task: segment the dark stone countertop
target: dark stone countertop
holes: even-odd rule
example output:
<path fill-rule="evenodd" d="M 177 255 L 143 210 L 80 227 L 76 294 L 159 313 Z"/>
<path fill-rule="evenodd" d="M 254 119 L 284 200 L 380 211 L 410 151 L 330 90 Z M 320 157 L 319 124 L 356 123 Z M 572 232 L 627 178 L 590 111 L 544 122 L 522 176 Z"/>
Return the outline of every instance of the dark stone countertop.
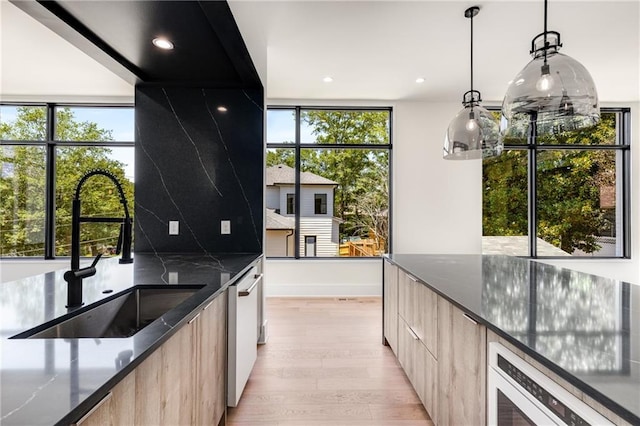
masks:
<path fill-rule="evenodd" d="M 134 264 L 121 265 L 116 258 L 102 260 L 97 264 L 97 275 L 84 280 L 84 308 L 93 303 L 123 292 L 135 285 L 160 285 L 164 286 L 197 284 L 205 286 L 184 302 L 130 338 L 28 339 L 9 339 L 10 337 L 41 324 L 66 315 L 66 283 L 62 277 L 65 269 L 2 284 L 0 290 L 0 423 L 4 425 L 39 425 L 68 424 L 76 420 L 102 398 L 111 388 L 193 316 L 197 313 L 197 309 L 214 298 L 262 256 L 261 254 L 204 254 L 134 253 Z M 103 290 L 114 290 L 109 294 L 103 294 Z"/>
<path fill-rule="evenodd" d="M 436 255 L 394 254 L 388 256 L 389 260 L 424 283 L 442 296 L 564 378 L 585 393 L 633 424 L 640 424 L 640 286 L 515 257 L 486 255 Z"/>

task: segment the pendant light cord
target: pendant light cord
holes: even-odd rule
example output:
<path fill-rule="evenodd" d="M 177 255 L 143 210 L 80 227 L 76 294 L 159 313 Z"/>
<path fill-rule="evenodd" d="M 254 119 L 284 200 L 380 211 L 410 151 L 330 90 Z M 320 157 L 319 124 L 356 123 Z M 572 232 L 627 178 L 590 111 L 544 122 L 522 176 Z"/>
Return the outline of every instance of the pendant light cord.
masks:
<path fill-rule="evenodd" d="M 470 30 L 471 28 L 470 41 L 470 82 L 471 94 L 472 106 L 473 104 L 473 14 L 472 12 L 470 19 Z"/>
<path fill-rule="evenodd" d="M 547 20 L 548 12 L 547 14 L 548 8 L 548 1 L 544 0 L 544 63 L 546 66 L 547 62 L 547 49 L 548 51 L 547 44 L 547 31 L 548 33 L 547 24 Z"/>

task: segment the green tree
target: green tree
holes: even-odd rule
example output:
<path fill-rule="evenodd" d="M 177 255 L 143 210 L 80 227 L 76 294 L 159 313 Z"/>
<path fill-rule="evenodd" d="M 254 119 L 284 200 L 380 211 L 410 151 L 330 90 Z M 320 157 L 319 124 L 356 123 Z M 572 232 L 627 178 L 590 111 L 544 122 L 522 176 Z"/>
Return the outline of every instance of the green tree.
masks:
<path fill-rule="evenodd" d="M 577 249 L 590 253 L 596 252 L 601 248 L 595 237 L 611 233 L 615 216 L 611 210 L 600 206 L 600 194 L 603 189 L 615 187 L 616 162 L 615 152 L 602 150 L 547 150 L 538 152 L 537 165 L 537 195 L 538 237 L 571 254 Z M 527 235 L 527 151 L 507 150 L 502 156 L 483 161 L 483 184 L 484 188 L 483 209 L 483 235 Z M 616 137 L 615 114 L 603 114 L 599 124 L 589 129 L 539 138 L 537 143 L 547 145 L 562 144 L 579 145 L 613 144 Z"/>
<path fill-rule="evenodd" d="M 2 170 L 0 177 L 0 254 L 7 256 L 44 255 L 45 148 L 31 141 L 45 140 L 46 108 L 18 107 L 15 121 L 0 123 L 0 140 L 24 141 L 21 145 L 1 146 Z M 111 149 L 97 146 L 67 146 L 61 143 L 56 149 L 55 209 L 56 221 L 55 243 L 57 255 L 68 255 L 70 250 L 71 216 L 71 201 L 80 177 L 88 171 L 97 168 L 108 170 L 114 174 L 122 184 L 131 210 L 133 209 L 133 183 L 125 177 L 123 163 L 110 158 Z M 112 183 L 105 178 L 96 176 L 84 187 L 81 195 L 83 216 L 122 216 L 122 208 Z M 96 123 L 77 120 L 70 108 L 59 108 L 56 114 L 56 139 L 66 141 L 113 141 L 111 130 L 101 129 Z M 83 255 L 94 255 L 99 251 L 108 251 L 109 247 L 115 245 L 119 229 L 117 224 L 83 224 L 81 236 Z"/>
<path fill-rule="evenodd" d="M 301 150 L 301 171 L 310 172 L 337 182 L 338 186 L 335 191 L 334 214 L 343 220 L 340 226 L 340 236 L 341 240 L 356 236 L 365 238 L 371 235 L 378 239 L 385 250 L 388 237 L 388 176 L 389 158 L 387 149 L 375 150 L 375 145 L 389 144 L 389 114 L 385 111 L 311 110 L 301 112 L 301 121 L 308 126 L 317 143 L 346 146 L 357 144 L 371 145 L 371 149 L 316 149 L 306 148 Z M 291 167 L 295 167 L 295 155 L 293 149 L 283 148 L 267 152 L 267 166 L 285 164 Z"/>

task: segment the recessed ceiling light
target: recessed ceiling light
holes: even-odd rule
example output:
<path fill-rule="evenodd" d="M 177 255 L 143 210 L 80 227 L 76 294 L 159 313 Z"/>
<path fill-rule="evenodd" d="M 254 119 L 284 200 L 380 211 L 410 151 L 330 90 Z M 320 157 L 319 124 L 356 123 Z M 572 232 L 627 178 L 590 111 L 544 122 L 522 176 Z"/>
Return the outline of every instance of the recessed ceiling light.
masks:
<path fill-rule="evenodd" d="M 224 106 L 218 106 L 217 109 L 220 112 L 227 112 L 227 108 Z"/>
<path fill-rule="evenodd" d="M 418 83 L 423 83 L 425 82 L 425 78 L 421 77 L 420 77 L 415 80 L 417 84 Z"/>
<path fill-rule="evenodd" d="M 325 83 L 329 83 L 333 82 L 333 78 L 329 76 L 327 76 L 323 78 L 323 80 Z"/>
<path fill-rule="evenodd" d="M 153 39 L 152 42 L 155 46 L 161 49 L 168 50 L 170 50 L 174 48 L 174 46 L 172 42 L 165 38 L 158 37 Z"/>

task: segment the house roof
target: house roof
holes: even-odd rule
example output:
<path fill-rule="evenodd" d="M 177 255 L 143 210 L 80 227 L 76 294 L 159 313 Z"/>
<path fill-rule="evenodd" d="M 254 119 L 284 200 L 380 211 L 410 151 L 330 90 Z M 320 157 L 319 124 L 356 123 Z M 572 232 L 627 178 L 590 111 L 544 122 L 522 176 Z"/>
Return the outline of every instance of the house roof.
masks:
<path fill-rule="evenodd" d="M 282 164 L 266 168 L 266 186 L 272 186 L 282 184 L 288 184 L 292 185 L 295 184 L 295 169 L 285 165 Z M 310 172 L 300 172 L 301 185 L 338 185 L 338 183 L 326 178 Z"/>
<path fill-rule="evenodd" d="M 266 230 L 279 230 L 277 229 L 285 230 L 291 230 L 295 229 L 295 222 L 294 218 L 290 217 L 286 217 L 276 213 L 274 209 L 270 209 L 266 208 Z"/>

